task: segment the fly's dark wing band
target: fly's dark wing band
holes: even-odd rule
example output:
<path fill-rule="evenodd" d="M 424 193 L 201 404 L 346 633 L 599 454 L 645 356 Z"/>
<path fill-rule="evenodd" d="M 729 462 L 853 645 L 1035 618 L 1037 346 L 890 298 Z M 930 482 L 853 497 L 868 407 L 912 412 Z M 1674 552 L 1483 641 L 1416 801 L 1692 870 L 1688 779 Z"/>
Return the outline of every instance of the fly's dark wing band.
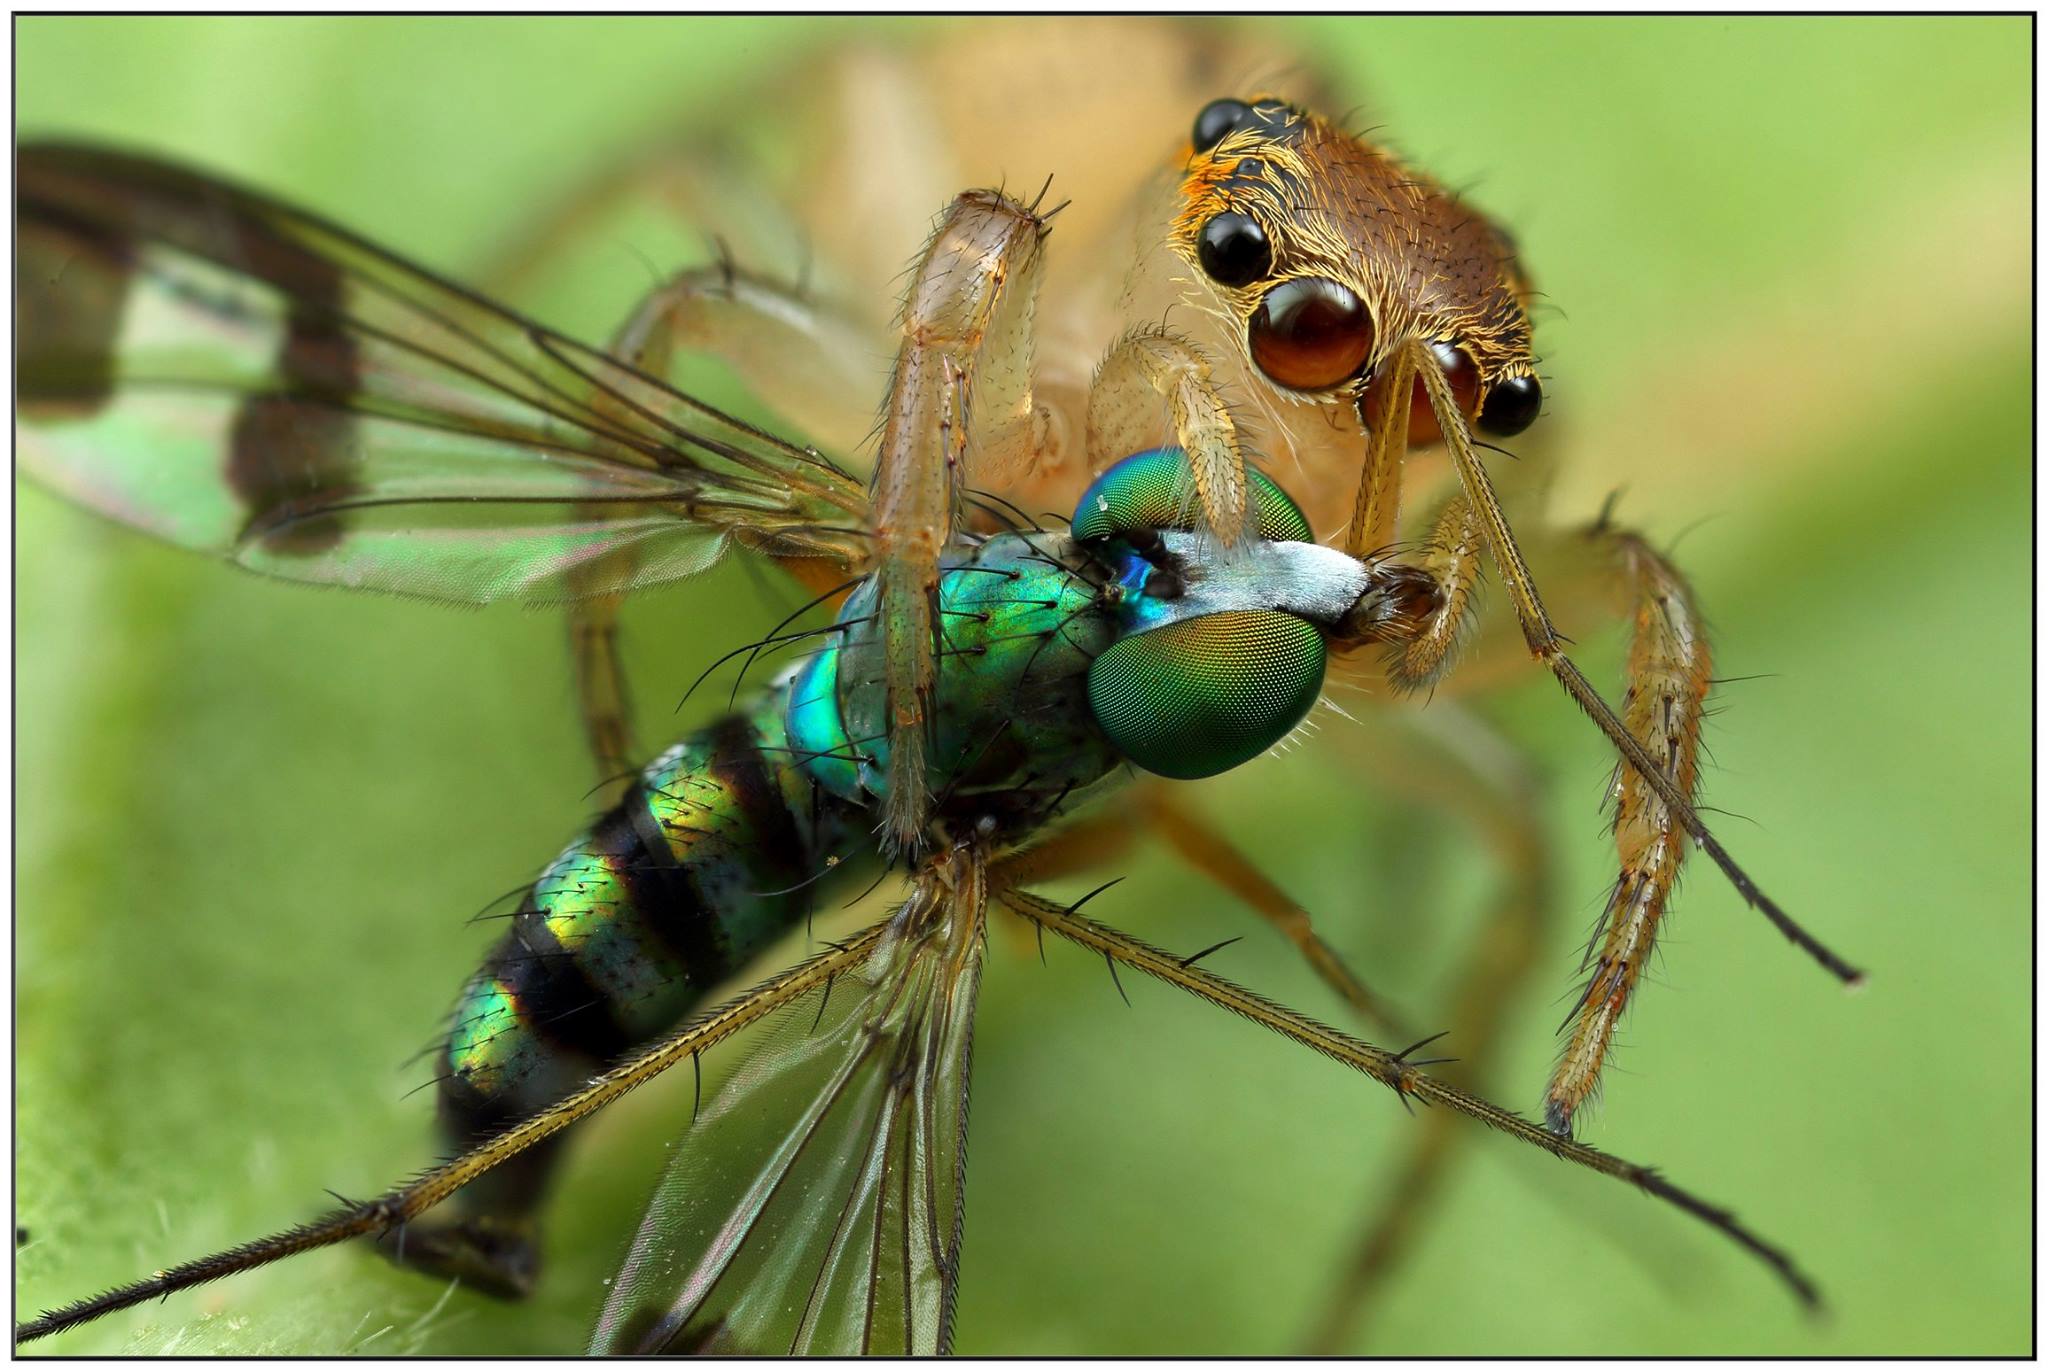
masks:
<path fill-rule="evenodd" d="M 783 556 L 822 556 L 855 570 L 868 559 L 866 490 L 821 454 L 787 443 L 412 265 L 313 215 L 167 163 L 92 147 L 30 143 L 17 154 L 17 397 L 23 470 L 81 504 L 182 546 L 218 553 L 271 575 L 469 603 L 566 600 L 675 579 L 705 569 L 733 542 Z"/>

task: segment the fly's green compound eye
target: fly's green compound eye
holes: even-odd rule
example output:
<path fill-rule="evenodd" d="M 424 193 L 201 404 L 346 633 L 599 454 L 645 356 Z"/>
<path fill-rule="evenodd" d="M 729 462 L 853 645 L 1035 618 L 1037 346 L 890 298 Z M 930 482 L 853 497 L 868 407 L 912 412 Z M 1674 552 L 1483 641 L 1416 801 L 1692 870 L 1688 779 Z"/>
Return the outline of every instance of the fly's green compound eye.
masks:
<path fill-rule="evenodd" d="M 1274 746 L 1303 718 L 1319 696 L 1327 652 L 1321 632 L 1309 622 L 1276 610 L 1243 610 L 1203 615 L 1120 639 L 1094 659 L 1088 678 L 1089 701 L 1100 726 L 1123 754 L 1143 769 L 1174 779 L 1197 779 L 1232 769 Z"/>
<path fill-rule="evenodd" d="M 1077 504 L 1071 531 L 1077 539 L 1106 537 L 1141 528 L 1192 530 L 1199 526 L 1199 500 L 1185 450 L 1170 446 L 1140 452 L 1118 462 L 1096 478 Z M 1270 541 L 1314 541 L 1309 523 L 1297 505 L 1266 474 L 1251 468 L 1246 475 L 1257 513 L 1257 536 Z"/>

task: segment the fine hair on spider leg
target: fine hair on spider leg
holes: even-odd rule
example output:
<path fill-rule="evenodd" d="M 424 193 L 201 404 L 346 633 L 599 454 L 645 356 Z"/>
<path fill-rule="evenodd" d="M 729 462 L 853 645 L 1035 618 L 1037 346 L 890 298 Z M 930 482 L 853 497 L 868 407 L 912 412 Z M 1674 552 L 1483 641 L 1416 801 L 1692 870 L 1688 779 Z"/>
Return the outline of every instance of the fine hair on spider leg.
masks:
<path fill-rule="evenodd" d="M 1844 984 L 1857 986 L 1865 975 L 1835 954 L 1768 897 L 1711 834 L 1692 803 L 1563 651 L 1563 642 L 1549 618 L 1464 421 L 1442 365 L 1428 347 L 1416 342 L 1408 347 L 1423 378 L 1466 498 L 1484 529 L 1496 565 L 1530 647 L 1579 706 L 1606 735 L 1628 765 L 1648 784 L 1692 838 L 1722 871 L 1746 903 L 1764 914 L 1785 936 Z"/>

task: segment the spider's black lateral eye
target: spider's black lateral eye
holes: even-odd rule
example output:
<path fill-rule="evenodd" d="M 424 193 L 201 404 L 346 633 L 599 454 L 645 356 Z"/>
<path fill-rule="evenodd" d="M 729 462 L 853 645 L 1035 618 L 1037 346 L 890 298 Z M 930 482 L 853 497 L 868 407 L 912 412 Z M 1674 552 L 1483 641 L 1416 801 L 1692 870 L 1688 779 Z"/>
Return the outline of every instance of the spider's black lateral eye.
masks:
<path fill-rule="evenodd" d="M 1199 112 L 1193 125 L 1192 138 L 1195 153 L 1203 153 L 1212 149 L 1231 133 L 1244 126 L 1252 120 L 1252 107 L 1244 101 L 1231 98 L 1213 100 Z"/>
<path fill-rule="evenodd" d="M 1201 228 L 1197 245 L 1197 255 L 1204 272 L 1219 284 L 1236 287 L 1245 286 L 1266 276 L 1272 267 L 1271 247 L 1263 231 L 1255 221 L 1242 213 L 1224 212 L 1213 217 Z"/>
<path fill-rule="evenodd" d="M 1479 413 L 1478 422 L 1481 428 L 1493 435 L 1504 437 L 1517 435 L 1529 427 L 1539 415 L 1542 404 L 1541 386 L 1533 376 L 1517 376 L 1503 379 L 1495 383 L 1486 396 Z"/>

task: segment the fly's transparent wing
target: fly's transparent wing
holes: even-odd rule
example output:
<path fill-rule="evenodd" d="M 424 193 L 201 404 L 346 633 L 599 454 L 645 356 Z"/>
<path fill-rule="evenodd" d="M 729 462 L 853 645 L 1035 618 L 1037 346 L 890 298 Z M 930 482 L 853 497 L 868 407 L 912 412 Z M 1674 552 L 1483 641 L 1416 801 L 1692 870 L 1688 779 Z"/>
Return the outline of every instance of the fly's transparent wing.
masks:
<path fill-rule="evenodd" d="M 983 901 L 921 885 L 893 928 L 859 970 L 783 1012 L 682 1139 L 610 1293 L 593 1338 L 593 1353 L 713 1352 L 779 1354 L 940 1354 L 949 1346 L 959 1262 L 972 1021 L 983 957 Z"/>
<path fill-rule="evenodd" d="M 790 445 L 424 271 L 315 216 L 174 165 L 93 147 L 29 143 L 17 153 L 16 341 L 19 451 L 25 471 L 84 505 L 185 547 L 216 552 L 276 576 L 472 603 L 504 599 L 542 602 L 616 592 L 701 571 L 734 541 L 786 556 L 819 555 L 856 568 L 866 560 L 866 491 L 817 452 Z"/>

